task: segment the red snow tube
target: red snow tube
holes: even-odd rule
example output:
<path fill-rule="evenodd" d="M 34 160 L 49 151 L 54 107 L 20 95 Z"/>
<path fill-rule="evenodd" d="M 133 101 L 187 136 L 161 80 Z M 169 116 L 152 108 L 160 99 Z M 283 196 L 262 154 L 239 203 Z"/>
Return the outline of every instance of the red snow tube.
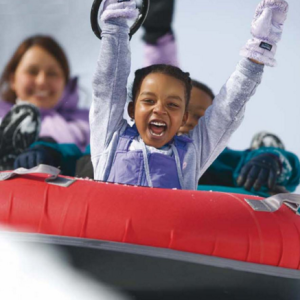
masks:
<path fill-rule="evenodd" d="M 67 188 L 53 185 L 46 183 L 44 175 L 27 175 L 0 182 L 0 222 L 20 231 L 96 239 L 165 248 L 214 256 L 249 262 L 295 269 L 299 269 L 300 253 L 300 217 L 287 207 L 283 206 L 277 211 L 273 213 L 265 212 L 256 212 L 245 202 L 244 198 L 259 200 L 260 198 L 253 196 L 214 192 L 187 191 L 156 189 L 118 185 L 82 180 L 78 180 Z"/>

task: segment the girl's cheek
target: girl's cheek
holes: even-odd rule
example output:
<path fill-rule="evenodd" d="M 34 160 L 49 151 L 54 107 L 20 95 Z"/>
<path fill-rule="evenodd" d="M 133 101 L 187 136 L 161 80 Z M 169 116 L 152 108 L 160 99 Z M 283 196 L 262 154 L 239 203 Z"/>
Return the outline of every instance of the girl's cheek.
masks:
<path fill-rule="evenodd" d="M 146 106 L 141 103 L 138 103 L 140 104 L 136 106 L 137 110 L 141 112 L 146 111 Z"/>
<path fill-rule="evenodd" d="M 55 79 L 49 82 L 51 86 L 54 90 L 59 92 L 63 92 L 64 88 L 65 88 L 65 84 L 63 79 Z"/>
<path fill-rule="evenodd" d="M 22 75 L 20 76 L 16 79 L 15 86 L 18 87 L 23 90 L 27 90 L 31 88 L 34 84 L 34 80 L 29 76 L 25 75 Z"/>

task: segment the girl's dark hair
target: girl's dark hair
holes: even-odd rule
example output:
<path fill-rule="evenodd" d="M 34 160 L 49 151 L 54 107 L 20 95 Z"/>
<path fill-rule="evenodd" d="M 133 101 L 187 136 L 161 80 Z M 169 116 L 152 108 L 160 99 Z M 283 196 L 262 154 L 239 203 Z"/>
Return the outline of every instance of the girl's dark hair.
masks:
<path fill-rule="evenodd" d="M 64 73 L 64 77 L 66 84 L 69 80 L 70 72 L 69 64 L 66 55 L 61 47 L 52 37 L 48 36 L 39 35 L 35 35 L 26 39 L 20 44 L 11 58 L 7 64 L 1 76 L 0 81 L 0 95 L 2 99 L 6 101 L 14 104 L 17 97 L 15 93 L 11 88 L 10 83 L 11 77 L 15 72 L 23 56 L 30 48 L 34 46 L 38 46 L 42 48 L 54 57 L 60 65 Z"/>
<path fill-rule="evenodd" d="M 192 83 L 193 87 L 197 88 L 201 90 L 210 96 L 213 101 L 215 97 L 215 96 L 212 90 L 206 85 L 205 84 L 193 79 L 192 78 Z"/>
<path fill-rule="evenodd" d="M 146 76 L 153 73 L 159 73 L 171 76 L 179 80 L 184 84 L 185 88 L 185 92 L 186 108 L 188 107 L 188 103 L 189 103 L 192 86 L 192 82 L 189 73 L 185 72 L 184 72 L 179 68 L 174 66 L 163 64 L 158 64 L 154 65 L 151 65 L 151 66 L 140 69 L 139 69 L 135 72 L 135 76 L 134 81 L 132 87 L 132 91 L 131 95 L 132 97 L 132 101 L 135 102 L 136 97 L 143 81 Z"/>

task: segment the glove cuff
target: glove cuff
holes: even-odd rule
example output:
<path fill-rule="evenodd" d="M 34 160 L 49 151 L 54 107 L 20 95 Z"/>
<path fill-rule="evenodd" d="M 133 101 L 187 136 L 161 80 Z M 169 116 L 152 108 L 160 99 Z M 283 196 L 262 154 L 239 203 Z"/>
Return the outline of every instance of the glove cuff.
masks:
<path fill-rule="evenodd" d="M 249 39 L 245 46 L 241 49 L 240 54 L 242 56 L 259 61 L 259 62 L 272 67 L 276 66 L 276 61 L 274 58 L 277 48 L 276 44 L 271 44 L 267 41 L 254 38 L 250 39 Z"/>
<path fill-rule="evenodd" d="M 138 15 L 138 10 L 135 3 L 130 1 L 128 2 L 114 3 L 107 6 L 107 7 L 103 12 L 100 19 L 104 22 L 110 19 L 116 18 L 133 19 L 137 17 Z"/>

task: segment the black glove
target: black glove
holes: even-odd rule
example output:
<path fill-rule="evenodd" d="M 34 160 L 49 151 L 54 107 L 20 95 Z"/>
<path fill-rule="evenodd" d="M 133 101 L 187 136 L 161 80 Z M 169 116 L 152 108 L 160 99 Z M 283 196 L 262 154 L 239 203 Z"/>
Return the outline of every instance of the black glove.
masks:
<path fill-rule="evenodd" d="M 92 162 L 91 159 L 91 155 L 84 155 L 79 159 L 77 160 L 76 167 L 75 176 L 78 177 L 86 178 L 87 177 L 91 179 L 94 179 L 94 175 Z"/>
<path fill-rule="evenodd" d="M 275 155 L 268 153 L 264 153 L 266 154 L 261 154 L 257 156 L 252 159 L 242 167 L 241 171 L 237 179 L 238 187 L 243 185 L 246 190 L 250 190 L 253 187 L 257 192 L 265 184 L 271 191 L 274 187 L 277 179 L 281 172 L 282 166 L 279 158 Z"/>
<path fill-rule="evenodd" d="M 174 0 L 151 0 L 148 14 L 146 19 L 143 25 L 145 32 L 143 39 L 146 43 L 152 44 L 156 44 L 158 39 L 168 33 L 172 33 L 171 25 L 173 17 L 174 5 Z"/>
<path fill-rule="evenodd" d="M 36 145 L 35 147 L 31 148 L 28 149 L 23 152 L 15 159 L 14 166 L 15 169 L 21 167 L 27 168 L 28 169 L 36 166 L 40 164 L 45 164 L 57 167 L 60 166 L 61 158 L 61 154 L 57 151 L 50 147 L 49 147 L 42 145 Z"/>

